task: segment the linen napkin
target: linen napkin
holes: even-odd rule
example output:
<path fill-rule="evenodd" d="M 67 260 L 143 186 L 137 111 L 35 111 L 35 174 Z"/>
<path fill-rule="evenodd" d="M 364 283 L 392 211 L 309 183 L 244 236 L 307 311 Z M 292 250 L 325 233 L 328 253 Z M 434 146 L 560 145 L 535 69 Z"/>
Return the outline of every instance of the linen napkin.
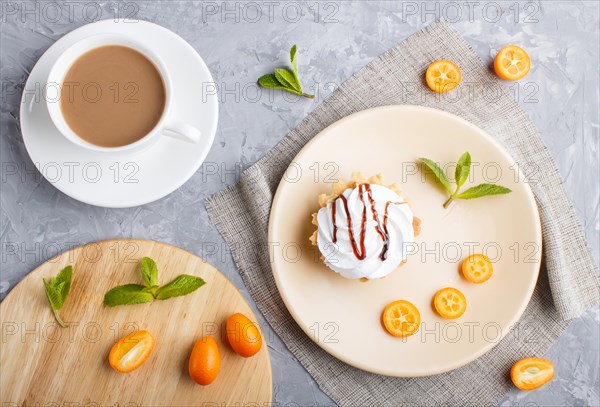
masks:
<path fill-rule="evenodd" d="M 573 209 L 566 196 L 560 175 L 536 128 L 505 87 L 501 85 L 467 43 L 446 22 L 434 22 L 388 51 L 362 69 L 343 84 L 323 103 L 308 116 L 262 159 L 242 174 L 238 183 L 219 192 L 208 199 L 206 205 L 210 217 L 230 247 L 236 264 L 249 291 L 265 318 L 319 385 L 333 400 L 344 406 L 373 405 L 491 405 L 497 403 L 511 387 L 507 373 L 514 362 L 524 356 L 543 355 L 567 324 L 566 320 L 576 317 L 599 301 L 600 295 L 598 272 Z M 544 251 L 544 260 L 538 283 L 531 300 L 519 323 L 520 332 L 511 332 L 493 349 L 464 367 L 436 376 L 404 379 L 371 374 L 345 364 L 324 351 L 302 332 L 288 312 L 278 292 L 272 275 L 267 247 L 246 256 L 249 242 L 266 242 L 271 201 L 284 171 L 301 148 L 325 127 L 350 114 L 374 107 L 393 104 L 419 104 L 444 110 L 459 116 L 483 129 L 501 143 L 518 163 L 534 163 L 539 170 L 538 182 L 531 184 L 541 216 Z M 427 66 L 436 59 L 450 59 L 459 65 L 463 76 L 463 82 L 473 84 L 477 92 L 465 92 L 450 101 L 425 89 L 422 79 Z"/>

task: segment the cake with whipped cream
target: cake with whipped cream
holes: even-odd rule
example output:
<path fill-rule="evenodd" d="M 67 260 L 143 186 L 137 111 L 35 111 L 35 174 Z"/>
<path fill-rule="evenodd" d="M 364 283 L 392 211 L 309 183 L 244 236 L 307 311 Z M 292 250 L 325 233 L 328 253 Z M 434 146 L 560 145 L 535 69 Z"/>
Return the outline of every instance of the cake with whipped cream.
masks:
<path fill-rule="evenodd" d="M 362 173 L 353 173 L 350 182 L 338 182 L 334 184 L 330 194 L 319 195 L 320 210 L 312 216 L 317 229 L 310 238 L 313 245 L 317 246 L 326 265 L 345 278 L 367 280 L 382 278 L 394 271 L 406 261 L 410 247 L 420 230 L 420 220 L 414 216 L 409 201 L 402 197 L 401 190 L 398 184 L 385 185 L 381 173 L 366 180 Z"/>

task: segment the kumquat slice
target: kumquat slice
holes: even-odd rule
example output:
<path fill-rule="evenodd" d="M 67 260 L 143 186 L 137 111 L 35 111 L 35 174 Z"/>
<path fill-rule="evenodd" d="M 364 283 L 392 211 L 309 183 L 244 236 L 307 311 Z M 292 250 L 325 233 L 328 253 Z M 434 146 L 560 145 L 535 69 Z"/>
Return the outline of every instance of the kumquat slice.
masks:
<path fill-rule="evenodd" d="M 437 292 L 434 297 L 434 307 L 440 316 L 447 319 L 455 319 L 461 317 L 466 310 L 467 304 L 466 298 L 462 292 L 457 289 L 449 287 L 445 287 Z"/>
<path fill-rule="evenodd" d="M 518 80 L 526 76 L 530 70 L 531 64 L 530 58 L 525 50 L 515 45 L 507 45 L 500 50 L 494 60 L 494 69 L 496 73 L 501 79 L 513 81 Z"/>
<path fill-rule="evenodd" d="M 461 269 L 464 277 L 469 281 L 476 284 L 480 284 L 490 279 L 493 273 L 493 267 L 491 261 L 484 254 L 472 254 L 463 261 Z"/>
<path fill-rule="evenodd" d="M 387 305 L 382 314 L 382 321 L 385 328 L 391 335 L 398 337 L 407 337 L 417 332 L 420 324 L 420 313 L 416 306 L 408 301 L 402 300 L 397 300 Z"/>
<path fill-rule="evenodd" d="M 462 76 L 459 67 L 454 63 L 448 60 L 439 60 L 430 64 L 426 72 L 426 82 L 430 89 L 436 92 L 441 93 L 448 92 L 457 87 L 461 80 Z"/>

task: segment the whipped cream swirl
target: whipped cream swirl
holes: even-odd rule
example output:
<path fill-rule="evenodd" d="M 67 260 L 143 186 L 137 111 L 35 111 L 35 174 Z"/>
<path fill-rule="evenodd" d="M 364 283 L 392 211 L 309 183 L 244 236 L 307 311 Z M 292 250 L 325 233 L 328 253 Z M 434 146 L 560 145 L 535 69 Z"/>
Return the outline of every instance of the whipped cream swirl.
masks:
<path fill-rule="evenodd" d="M 402 197 L 387 187 L 375 184 L 360 184 L 353 188 L 346 189 L 335 201 L 320 209 L 317 215 L 318 225 L 317 244 L 327 266 L 346 278 L 351 279 L 365 278 L 374 279 L 383 277 L 394 271 L 407 256 L 409 247 L 414 241 L 413 218 L 412 210 Z"/>

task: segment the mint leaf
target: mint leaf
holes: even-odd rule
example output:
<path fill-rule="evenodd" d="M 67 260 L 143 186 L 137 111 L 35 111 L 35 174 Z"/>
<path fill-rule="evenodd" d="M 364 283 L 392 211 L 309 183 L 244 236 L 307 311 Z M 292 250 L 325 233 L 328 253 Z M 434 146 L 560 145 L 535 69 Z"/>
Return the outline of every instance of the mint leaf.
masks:
<path fill-rule="evenodd" d="M 44 286 L 47 297 L 56 320 L 61 327 L 65 327 L 67 326 L 59 315 L 59 311 L 62 307 L 63 303 L 60 290 L 65 286 L 62 282 L 58 288 L 51 283 L 52 280 L 48 281 L 43 279 Z"/>
<path fill-rule="evenodd" d="M 129 284 L 115 287 L 106 293 L 104 299 L 104 305 L 111 307 L 122 305 L 128 305 L 152 302 L 154 298 L 153 294 L 146 291 L 147 287 L 136 284 Z"/>
<path fill-rule="evenodd" d="M 145 257 L 140 260 L 140 272 L 144 281 L 145 281 L 147 287 L 157 286 L 158 282 L 158 271 L 156 263 L 150 257 Z"/>
<path fill-rule="evenodd" d="M 261 86 L 265 88 L 274 89 L 279 89 L 286 90 L 287 88 L 279 82 L 275 75 L 276 74 L 266 74 L 258 79 L 258 84 Z"/>
<path fill-rule="evenodd" d="M 301 88 L 294 75 L 288 69 L 279 68 L 274 71 L 277 80 L 287 88 L 291 88 L 297 92 L 301 92 Z"/>
<path fill-rule="evenodd" d="M 296 56 L 297 49 L 296 45 L 293 45 L 290 51 L 290 59 L 292 67 L 292 72 L 298 84 L 299 87 L 300 85 L 300 80 L 298 74 L 298 68 Z"/>
<path fill-rule="evenodd" d="M 63 306 L 69 293 L 71 285 L 73 272 L 72 270 L 72 266 L 67 266 L 60 271 L 57 276 L 48 280 L 43 279 L 44 289 L 52 310 L 58 323 L 63 327 L 67 326 L 62 320 L 58 312 Z"/>
<path fill-rule="evenodd" d="M 456 166 L 455 175 L 456 193 L 459 189 L 465 182 L 468 178 L 470 170 L 471 162 L 471 157 L 469 152 L 465 152 L 459 159 Z"/>
<path fill-rule="evenodd" d="M 52 310 L 58 311 L 62 308 L 63 302 L 61 293 L 60 289 L 64 286 L 64 282 L 61 287 L 57 287 L 51 283 L 53 279 L 47 281 L 43 279 L 44 286 L 46 294 Z"/>
<path fill-rule="evenodd" d="M 453 192 L 449 182 L 443 171 L 436 162 L 426 158 L 419 158 L 433 173 L 438 181 L 446 190 L 450 194 L 454 193 Z"/>
<path fill-rule="evenodd" d="M 169 283 L 159 288 L 156 292 L 156 299 L 163 300 L 188 294 L 194 291 L 206 283 L 202 278 L 184 274 L 179 276 Z"/>
<path fill-rule="evenodd" d="M 72 270 L 72 266 L 67 266 L 61 270 L 54 280 L 54 282 L 57 286 L 61 284 L 60 292 L 62 303 L 64 303 L 70 290 L 73 272 Z"/>
<path fill-rule="evenodd" d="M 463 192 L 455 196 L 456 199 L 472 199 L 481 197 L 486 196 L 494 195 L 505 194 L 512 192 L 510 189 L 499 185 L 489 184 L 481 184 L 474 187 L 470 188 Z"/>

